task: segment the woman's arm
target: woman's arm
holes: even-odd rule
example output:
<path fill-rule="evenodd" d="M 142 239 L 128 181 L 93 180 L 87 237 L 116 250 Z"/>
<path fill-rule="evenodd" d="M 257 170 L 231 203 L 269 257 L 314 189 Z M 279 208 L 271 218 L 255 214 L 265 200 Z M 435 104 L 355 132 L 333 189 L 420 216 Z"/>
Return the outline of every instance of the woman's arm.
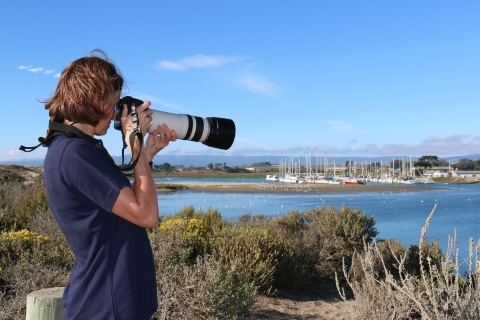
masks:
<path fill-rule="evenodd" d="M 138 161 L 134 169 L 134 183 L 132 188 L 124 187 L 121 191 L 113 207 L 112 212 L 117 215 L 136 225 L 145 228 L 157 228 L 159 220 L 158 204 L 155 184 L 151 172 L 149 164 L 155 154 L 166 146 L 171 141 L 176 138 L 176 132 L 168 130 L 167 126 L 163 124 L 165 132 L 159 136 L 156 135 L 160 129 L 159 127 L 148 137 L 146 145 L 141 147 L 137 138 L 133 147 L 129 146 L 133 160 L 140 154 Z M 137 111 L 141 130 L 145 135 L 150 126 L 151 116 L 152 111 L 148 109 L 150 103 L 148 101 L 137 108 Z M 127 117 L 126 106 L 122 112 L 122 127 L 127 138 L 132 131 L 131 117 Z"/>

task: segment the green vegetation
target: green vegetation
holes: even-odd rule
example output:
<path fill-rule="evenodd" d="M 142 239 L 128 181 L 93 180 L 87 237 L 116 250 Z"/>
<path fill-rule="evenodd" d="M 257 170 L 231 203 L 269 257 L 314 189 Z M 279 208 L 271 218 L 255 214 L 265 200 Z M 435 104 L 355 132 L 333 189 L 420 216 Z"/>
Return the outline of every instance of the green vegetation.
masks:
<path fill-rule="evenodd" d="M 463 170 L 480 170 L 480 159 L 478 159 L 475 161 L 472 160 L 467 158 L 461 158 L 458 162 L 452 165 L 452 166 L 454 169 Z"/>
<path fill-rule="evenodd" d="M 152 172 L 154 177 L 158 178 L 167 176 L 172 177 L 184 177 L 207 178 L 264 178 L 266 174 L 274 173 L 276 169 L 272 166 L 270 162 L 266 162 L 254 163 L 251 167 L 255 167 L 254 171 L 247 170 L 247 166 L 227 166 L 227 163 L 210 163 L 203 167 L 196 167 L 192 166 L 188 167 L 179 166 L 179 167 L 172 166 L 166 162 L 160 165 L 153 163 Z"/>

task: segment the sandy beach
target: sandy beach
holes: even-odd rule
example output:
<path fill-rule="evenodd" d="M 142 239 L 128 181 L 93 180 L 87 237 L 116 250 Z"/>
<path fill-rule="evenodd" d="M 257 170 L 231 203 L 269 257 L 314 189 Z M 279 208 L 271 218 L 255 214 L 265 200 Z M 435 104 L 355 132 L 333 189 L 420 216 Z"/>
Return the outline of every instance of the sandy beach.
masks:
<path fill-rule="evenodd" d="M 427 185 L 404 186 L 392 185 L 346 185 L 342 184 L 338 185 L 322 184 L 296 184 L 272 183 L 224 182 L 190 182 L 186 183 L 168 183 L 170 184 L 157 183 L 157 192 L 174 191 L 207 192 L 218 193 L 244 193 L 263 194 L 267 193 L 276 194 L 295 194 L 299 193 L 316 194 L 341 193 L 360 192 L 404 192 L 426 190 L 433 189 Z"/>

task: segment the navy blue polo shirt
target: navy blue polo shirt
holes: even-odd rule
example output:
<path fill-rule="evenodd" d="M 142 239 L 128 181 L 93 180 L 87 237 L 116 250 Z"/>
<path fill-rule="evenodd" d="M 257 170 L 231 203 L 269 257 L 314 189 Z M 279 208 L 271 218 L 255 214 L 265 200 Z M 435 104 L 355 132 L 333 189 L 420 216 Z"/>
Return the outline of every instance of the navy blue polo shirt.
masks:
<path fill-rule="evenodd" d="M 59 136 L 50 145 L 44 163 L 44 172 L 47 195 L 50 208 L 61 230 L 65 236 L 76 258 L 69 281 L 64 293 L 63 300 L 65 307 L 65 319 L 150 319 L 157 308 L 156 281 L 154 264 L 151 246 L 145 229 L 137 226 L 112 213 L 113 206 L 122 188 L 131 187 L 129 181 L 119 169 L 113 166 L 105 155 L 89 141 L 78 138 Z"/>

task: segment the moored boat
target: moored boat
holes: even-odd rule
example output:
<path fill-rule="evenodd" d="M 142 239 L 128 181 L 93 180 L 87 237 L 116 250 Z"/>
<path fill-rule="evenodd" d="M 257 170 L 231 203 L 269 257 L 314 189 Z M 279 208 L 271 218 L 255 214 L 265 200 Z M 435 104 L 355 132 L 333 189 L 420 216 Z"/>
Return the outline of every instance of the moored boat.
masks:
<path fill-rule="evenodd" d="M 347 177 L 349 178 L 347 178 L 342 182 L 345 184 L 365 184 L 365 181 L 361 179 L 357 178 Z"/>
<path fill-rule="evenodd" d="M 266 180 L 279 181 L 279 177 L 276 175 L 267 175 L 266 178 Z"/>

